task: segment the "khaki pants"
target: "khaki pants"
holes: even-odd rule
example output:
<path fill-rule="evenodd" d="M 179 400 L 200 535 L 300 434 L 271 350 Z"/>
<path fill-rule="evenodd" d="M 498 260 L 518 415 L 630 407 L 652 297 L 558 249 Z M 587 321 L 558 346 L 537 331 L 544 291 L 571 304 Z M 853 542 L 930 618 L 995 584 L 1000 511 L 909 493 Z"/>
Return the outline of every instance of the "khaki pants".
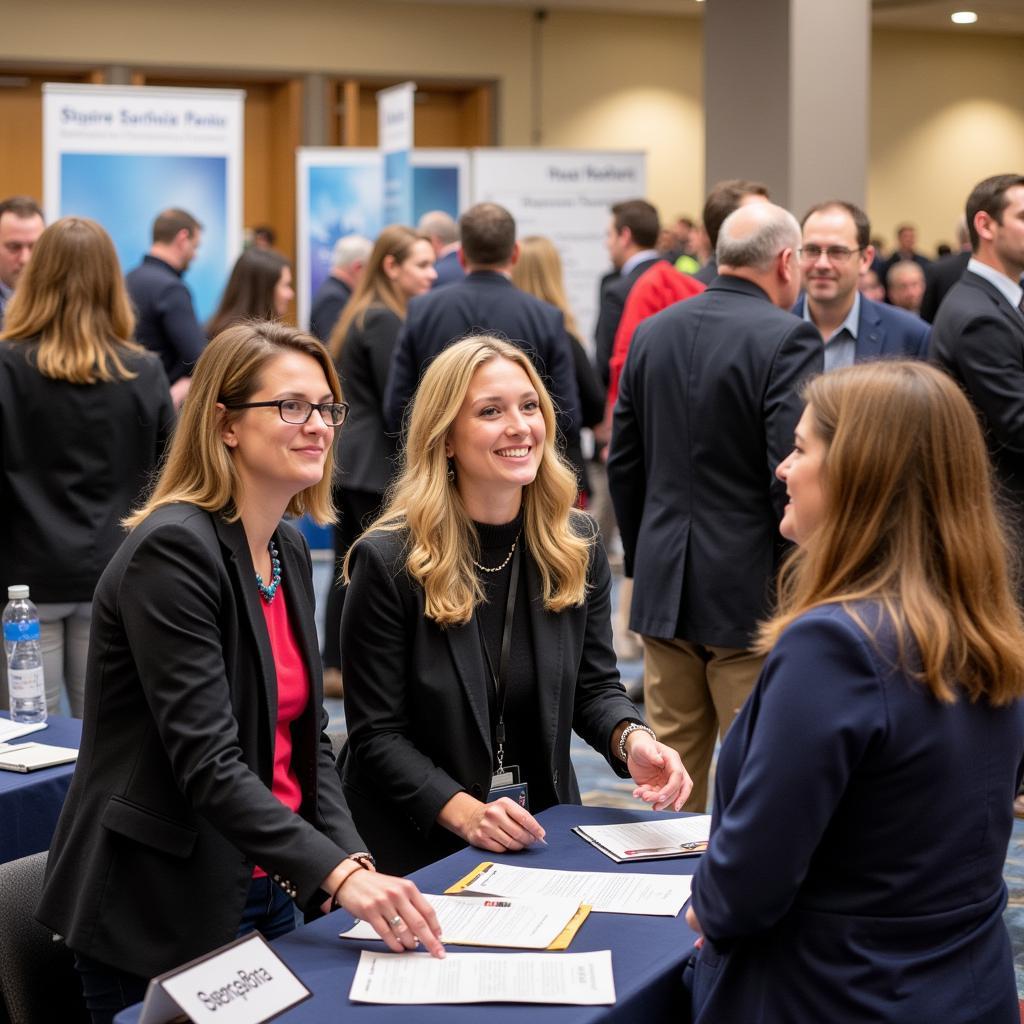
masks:
<path fill-rule="evenodd" d="M 717 733 L 723 738 L 756 682 L 764 657 L 743 649 L 704 645 L 676 639 L 668 640 L 644 636 L 644 686 L 646 719 L 661 741 L 678 752 L 693 781 L 693 790 L 683 809 L 703 813 L 707 808 L 709 772 Z"/>

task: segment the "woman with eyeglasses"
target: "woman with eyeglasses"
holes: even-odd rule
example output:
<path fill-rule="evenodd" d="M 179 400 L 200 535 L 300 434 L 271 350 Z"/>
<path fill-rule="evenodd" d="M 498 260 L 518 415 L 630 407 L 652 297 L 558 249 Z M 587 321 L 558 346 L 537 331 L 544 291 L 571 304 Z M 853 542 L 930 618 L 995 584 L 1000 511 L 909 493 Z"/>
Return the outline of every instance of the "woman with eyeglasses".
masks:
<path fill-rule="evenodd" d="M 120 522 L 143 491 L 164 450 L 174 419 L 167 379 L 159 360 L 133 341 L 135 322 L 112 241 L 97 222 L 70 216 L 54 223 L 41 234 L 6 311 L 0 353 L 0 490 L 3 507 L 0 529 L 0 585 L 27 584 L 39 609 L 48 712 L 57 713 L 64 681 L 72 716 L 81 718 L 85 704 L 85 679 L 93 591 L 104 568 L 124 538 Z"/>
<path fill-rule="evenodd" d="M 296 906 L 308 912 L 338 905 L 370 923 L 394 952 L 422 945 L 441 956 L 436 917 L 412 883 L 379 874 L 346 809 L 325 730 L 309 551 L 300 533 L 282 518 L 308 513 L 319 522 L 329 521 L 333 435 L 346 415 L 332 361 L 320 343 L 293 328 L 269 322 L 246 322 L 218 335 L 200 357 L 163 469 L 148 500 L 126 520 L 130 533 L 96 586 L 83 739 L 76 770 L 50 851 L 38 919 L 64 937 L 74 954 L 93 1022 L 109 1022 L 122 1007 L 143 998 L 148 979 L 255 929 L 270 939 L 293 928 Z"/>

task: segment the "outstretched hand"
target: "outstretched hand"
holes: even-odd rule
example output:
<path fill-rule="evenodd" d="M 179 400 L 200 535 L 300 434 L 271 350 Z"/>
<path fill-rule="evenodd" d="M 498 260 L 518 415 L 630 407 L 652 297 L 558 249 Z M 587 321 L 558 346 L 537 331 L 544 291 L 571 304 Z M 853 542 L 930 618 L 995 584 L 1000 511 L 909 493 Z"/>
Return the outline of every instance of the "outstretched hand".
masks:
<path fill-rule="evenodd" d="M 627 767 L 633 780 L 637 783 L 633 795 L 652 805 L 655 811 L 670 808 L 680 811 L 692 788 L 693 784 L 677 752 L 664 744 L 655 740 L 649 733 L 638 729 L 626 738 Z"/>

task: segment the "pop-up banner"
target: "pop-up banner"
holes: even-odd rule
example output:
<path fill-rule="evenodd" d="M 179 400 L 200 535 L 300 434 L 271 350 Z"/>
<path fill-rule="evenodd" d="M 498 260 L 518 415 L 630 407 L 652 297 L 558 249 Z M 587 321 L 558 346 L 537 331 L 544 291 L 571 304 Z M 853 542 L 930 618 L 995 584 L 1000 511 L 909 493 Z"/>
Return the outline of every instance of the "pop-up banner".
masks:
<path fill-rule="evenodd" d="M 545 150 L 537 149 L 476 149 L 473 155 L 473 202 L 493 201 L 507 208 L 515 218 L 518 237 L 541 234 L 550 238 L 559 249 L 563 264 L 568 302 L 575 313 L 584 341 L 592 338 L 597 314 L 599 281 L 612 268 L 604 242 L 612 204 L 623 200 L 646 197 L 645 154 L 641 152 Z"/>
<path fill-rule="evenodd" d="M 237 90 L 104 86 L 46 83 L 44 87 L 44 199 L 48 222 L 69 214 L 96 219 L 111 234 L 125 272 L 139 263 L 151 244 L 151 224 L 160 211 L 169 207 L 182 208 L 203 224 L 202 243 L 185 277 L 193 295 L 197 314 L 202 321 L 213 312 L 242 242 L 242 181 L 244 92 Z"/>
<path fill-rule="evenodd" d="M 413 172 L 410 158 L 414 143 L 414 106 L 416 86 L 414 82 L 406 82 L 377 92 L 378 114 L 378 142 L 383 158 L 384 175 L 383 220 L 387 223 L 411 223 L 413 216 Z"/>
<path fill-rule="evenodd" d="M 329 273 L 332 250 L 338 239 L 347 234 L 360 234 L 374 240 L 384 225 L 394 222 L 384 219 L 384 157 L 379 149 L 347 147 L 320 147 L 297 149 L 297 234 L 298 308 L 299 324 L 308 327 L 312 298 Z M 413 227 L 425 212 L 440 209 L 457 218 L 470 202 L 470 158 L 468 150 L 452 149 L 412 150 L 413 202 L 411 216 L 403 221 Z"/>

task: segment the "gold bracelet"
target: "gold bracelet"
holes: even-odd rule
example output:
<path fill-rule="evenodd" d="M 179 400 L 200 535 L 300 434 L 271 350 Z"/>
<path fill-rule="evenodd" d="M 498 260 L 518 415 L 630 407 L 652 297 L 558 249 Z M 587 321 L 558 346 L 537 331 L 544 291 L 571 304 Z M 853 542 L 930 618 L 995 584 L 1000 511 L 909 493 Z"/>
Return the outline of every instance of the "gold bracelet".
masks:
<path fill-rule="evenodd" d="M 354 873 L 360 870 L 368 870 L 361 864 L 356 862 L 350 871 L 346 874 L 342 880 L 337 886 L 332 897 L 332 906 L 341 908 L 342 906 L 338 897 L 341 890 Z"/>

